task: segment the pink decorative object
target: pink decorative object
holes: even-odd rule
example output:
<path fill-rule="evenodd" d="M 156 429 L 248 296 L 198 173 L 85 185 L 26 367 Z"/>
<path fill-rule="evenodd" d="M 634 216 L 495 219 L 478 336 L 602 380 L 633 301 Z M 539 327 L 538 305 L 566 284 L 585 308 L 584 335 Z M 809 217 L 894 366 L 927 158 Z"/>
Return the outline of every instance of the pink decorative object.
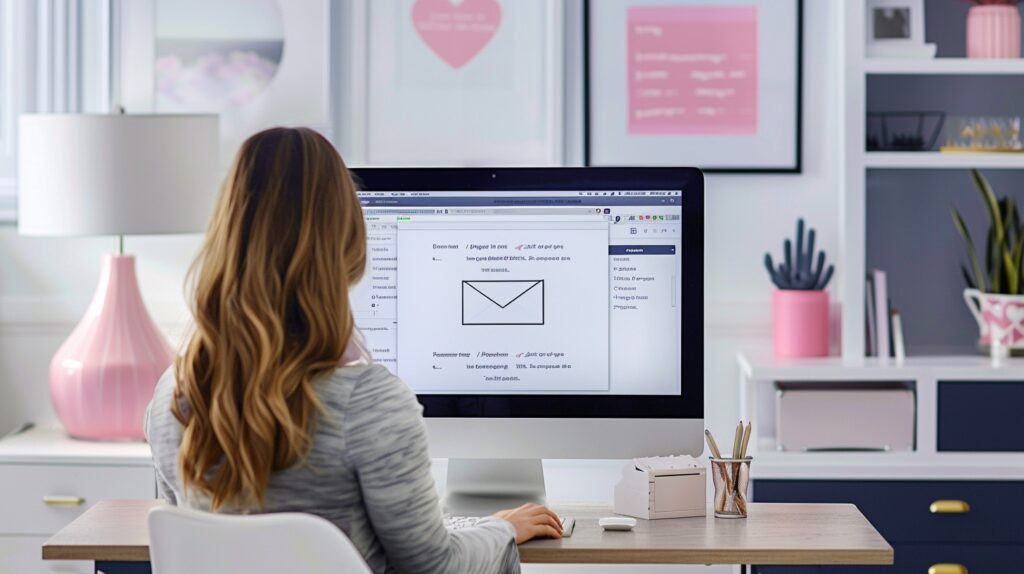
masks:
<path fill-rule="evenodd" d="M 979 345 L 983 347 L 990 347 L 994 334 L 1004 349 L 1017 350 L 1024 349 L 1024 295 L 1004 295 L 983 293 L 975 289 L 965 289 L 964 294 L 964 299 L 979 325 L 980 333 Z"/>
<path fill-rule="evenodd" d="M 454 69 L 460 68 L 474 58 L 492 39 L 500 26 L 502 15 L 501 7 L 497 0 L 464 0 L 457 2 L 450 0 L 416 0 L 412 10 L 413 26 L 432 51 Z"/>
<path fill-rule="evenodd" d="M 968 12 L 967 23 L 967 57 L 972 58 L 1021 58 L 1021 17 L 1017 4 L 988 4 L 972 6 Z"/>
<path fill-rule="evenodd" d="M 630 134 L 659 135 L 756 135 L 758 131 L 758 8 L 754 6 L 633 6 L 628 9 L 626 69 L 628 92 L 628 130 Z"/>
<path fill-rule="evenodd" d="M 134 256 L 107 255 L 104 259 L 99 285 L 86 314 L 54 356 L 50 366 L 50 387 L 52 401 L 59 419 L 72 437 L 97 440 L 143 440 L 143 417 L 159 377 L 172 364 L 173 350 L 153 322 L 144 305 L 137 283 Z"/>
<path fill-rule="evenodd" d="M 776 358 L 793 358 L 827 356 L 829 351 L 829 296 L 826 290 L 797 290 L 779 289 L 774 292 L 772 307 L 774 351 Z"/>

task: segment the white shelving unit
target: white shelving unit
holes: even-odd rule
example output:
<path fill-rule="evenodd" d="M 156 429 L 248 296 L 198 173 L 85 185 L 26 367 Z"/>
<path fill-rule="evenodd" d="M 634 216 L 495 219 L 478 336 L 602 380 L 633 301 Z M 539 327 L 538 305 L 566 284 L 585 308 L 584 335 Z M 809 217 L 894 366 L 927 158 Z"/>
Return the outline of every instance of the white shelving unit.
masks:
<path fill-rule="evenodd" d="M 940 452 L 937 446 L 938 424 L 938 386 L 940 381 L 1019 382 L 1024 379 L 1024 359 L 1006 360 L 996 367 L 985 357 L 933 357 L 908 360 L 899 365 L 890 359 L 867 358 L 845 359 L 837 357 L 783 361 L 748 355 L 739 355 L 741 414 L 744 419 L 754 421 L 751 442 L 755 462 L 751 469 L 754 479 L 960 480 L 1020 480 L 1024 475 L 1024 453 Z M 776 385 L 778 381 L 826 383 L 875 382 L 882 381 L 912 383 L 915 390 L 916 416 L 916 446 L 913 452 L 783 452 L 777 451 L 775 408 Z"/>
<path fill-rule="evenodd" d="M 1024 74 L 1024 59 L 989 60 L 960 58 L 908 59 L 866 58 L 865 51 L 866 25 L 865 20 L 866 8 L 864 0 L 843 2 L 843 54 L 842 59 L 844 88 L 841 104 L 844 116 L 843 137 L 840 145 L 844 155 L 844 175 L 840 197 L 839 237 L 842 268 L 837 284 L 838 296 L 842 304 L 842 356 L 848 360 L 864 356 L 864 285 L 866 253 L 866 171 L 873 169 L 968 169 L 974 167 L 985 169 L 1024 169 L 1024 154 L 1004 153 L 882 152 L 865 151 L 866 131 L 866 94 L 867 78 L 872 75 L 943 75 L 972 76 Z"/>

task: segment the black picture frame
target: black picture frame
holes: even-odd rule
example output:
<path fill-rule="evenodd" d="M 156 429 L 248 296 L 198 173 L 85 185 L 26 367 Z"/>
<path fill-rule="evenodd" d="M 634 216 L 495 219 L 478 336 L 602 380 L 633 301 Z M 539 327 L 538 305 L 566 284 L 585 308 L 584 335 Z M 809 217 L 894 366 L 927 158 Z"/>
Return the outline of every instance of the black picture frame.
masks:
<path fill-rule="evenodd" d="M 802 174 L 803 128 L 802 114 L 803 92 L 803 55 L 804 33 L 803 22 L 804 0 L 790 0 L 795 3 L 797 36 L 796 41 L 796 55 L 795 126 L 795 146 L 792 165 L 776 167 L 727 167 L 708 165 L 696 165 L 705 173 L 756 174 Z M 591 0 L 582 0 L 583 42 L 583 114 L 584 118 L 583 143 L 584 166 L 596 165 L 592 162 L 592 142 L 593 138 L 591 97 L 592 93 L 591 78 L 591 43 L 592 39 L 591 24 Z M 692 161 L 681 158 L 678 165 L 693 165 Z M 652 167 L 671 167 L 667 164 Z"/>

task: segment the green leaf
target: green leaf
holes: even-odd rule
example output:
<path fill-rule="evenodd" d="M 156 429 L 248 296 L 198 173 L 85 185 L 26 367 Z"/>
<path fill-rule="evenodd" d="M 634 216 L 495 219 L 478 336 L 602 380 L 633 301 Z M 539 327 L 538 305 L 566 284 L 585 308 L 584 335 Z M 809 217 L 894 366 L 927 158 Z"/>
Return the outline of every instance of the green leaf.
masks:
<path fill-rule="evenodd" d="M 961 270 L 963 277 L 968 288 L 975 289 L 976 287 L 974 280 L 971 277 L 969 272 L 966 267 L 962 265 Z"/>
<path fill-rule="evenodd" d="M 986 246 L 985 267 L 988 273 L 989 287 L 992 292 L 999 292 L 1000 288 L 1002 267 L 1002 259 L 997 256 L 995 249 L 995 240 L 994 236 L 995 232 L 993 228 L 989 227 L 987 234 Z"/>
<path fill-rule="evenodd" d="M 1004 248 L 1005 230 L 1000 212 L 999 203 L 987 179 L 977 169 L 971 169 L 971 175 L 978 190 L 987 208 L 992 225 L 995 230 L 996 242 L 997 249 Z"/>
<path fill-rule="evenodd" d="M 1011 265 L 1007 267 L 1008 275 L 1011 268 L 1014 270 L 1009 283 L 1007 293 L 1010 294 L 1020 294 L 1022 285 L 1021 278 L 1021 259 L 1024 252 L 1024 237 L 1019 237 L 1014 246 L 1010 255 Z"/>
<path fill-rule="evenodd" d="M 969 260 L 974 273 L 976 286 L 981 292 L 986 292 L 985 281 L 985 276 L 982 270 L 977 257 L 975 248 L 969 232 L 959 213 L 955 208 L 951 208 L 951 212 L 954 222 L 955 227 L 965 242 Z"/>

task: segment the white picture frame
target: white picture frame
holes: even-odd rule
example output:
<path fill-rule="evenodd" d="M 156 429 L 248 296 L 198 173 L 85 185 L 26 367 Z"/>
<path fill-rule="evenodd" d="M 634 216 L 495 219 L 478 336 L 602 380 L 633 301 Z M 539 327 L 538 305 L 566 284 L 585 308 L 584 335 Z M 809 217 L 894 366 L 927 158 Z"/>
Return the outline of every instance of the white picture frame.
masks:
<path fill-rule="evenodd" d="M 895 57 L 918 58 L 930 58 L 935 56 L 936 44 L 925 44 L 925 0 L 865 0 L 866 56 L 876 58 Z"/>
<path fill-rule="evenodd" d="M 365 61 L 358 63 L 366 90 L 360 96 L 365 122 L 358 144 L 360 164 L 378 166 L 456 166 L 561 165 L 563 161 L 564 75 L 564 6 L 562 0 L 494 0 L 491 4 L 500 7 L 500 22 L 490 39 L 470 54 L 447 54 L 428 43 L 416 19 L 417 4 L 442 5 L 423 0 L 398 0 L 385 2 L 365 1 L 366 39 Z M 486 141 L 464 135 L 481 122 L 491 123 L 491 129 L 475 132 L 491 134 Z M 453 11 L 481 4 L 444 1 Z M 495 15 L 478 16 L 487 24 Z"/>
<path fill-rule="evenodd" d="M 740 173 L 797 173 L 801 172 L 802 0 L 590 0 L 587 5 L 586 136 L 586 164 L 597 166 L 696 166 L 705 171 Z"/>
<path fill-rule="evenodd" d="M 331 138 L 333 130 L 331 88 L 331 0 L 275 0 L 280 11 L 283 48 L 275 74 L 263 91 L 236 107 L 219 111 L 221 119 L 221 162 L 225 167 L 229 165 L 241 143 L 250 135 L 263 129 L 280 125 L 312 127 Z M 167 110 L 161 109 L 156 90 L 157 33 L 157 2 L 174 0 L 133 0 L 120 3 L 120 48 L 115 56 L 118 80 L 113 103 L 122 105 L 127 113 L 153 113 L 188 111 L 179 109 Z"/>

